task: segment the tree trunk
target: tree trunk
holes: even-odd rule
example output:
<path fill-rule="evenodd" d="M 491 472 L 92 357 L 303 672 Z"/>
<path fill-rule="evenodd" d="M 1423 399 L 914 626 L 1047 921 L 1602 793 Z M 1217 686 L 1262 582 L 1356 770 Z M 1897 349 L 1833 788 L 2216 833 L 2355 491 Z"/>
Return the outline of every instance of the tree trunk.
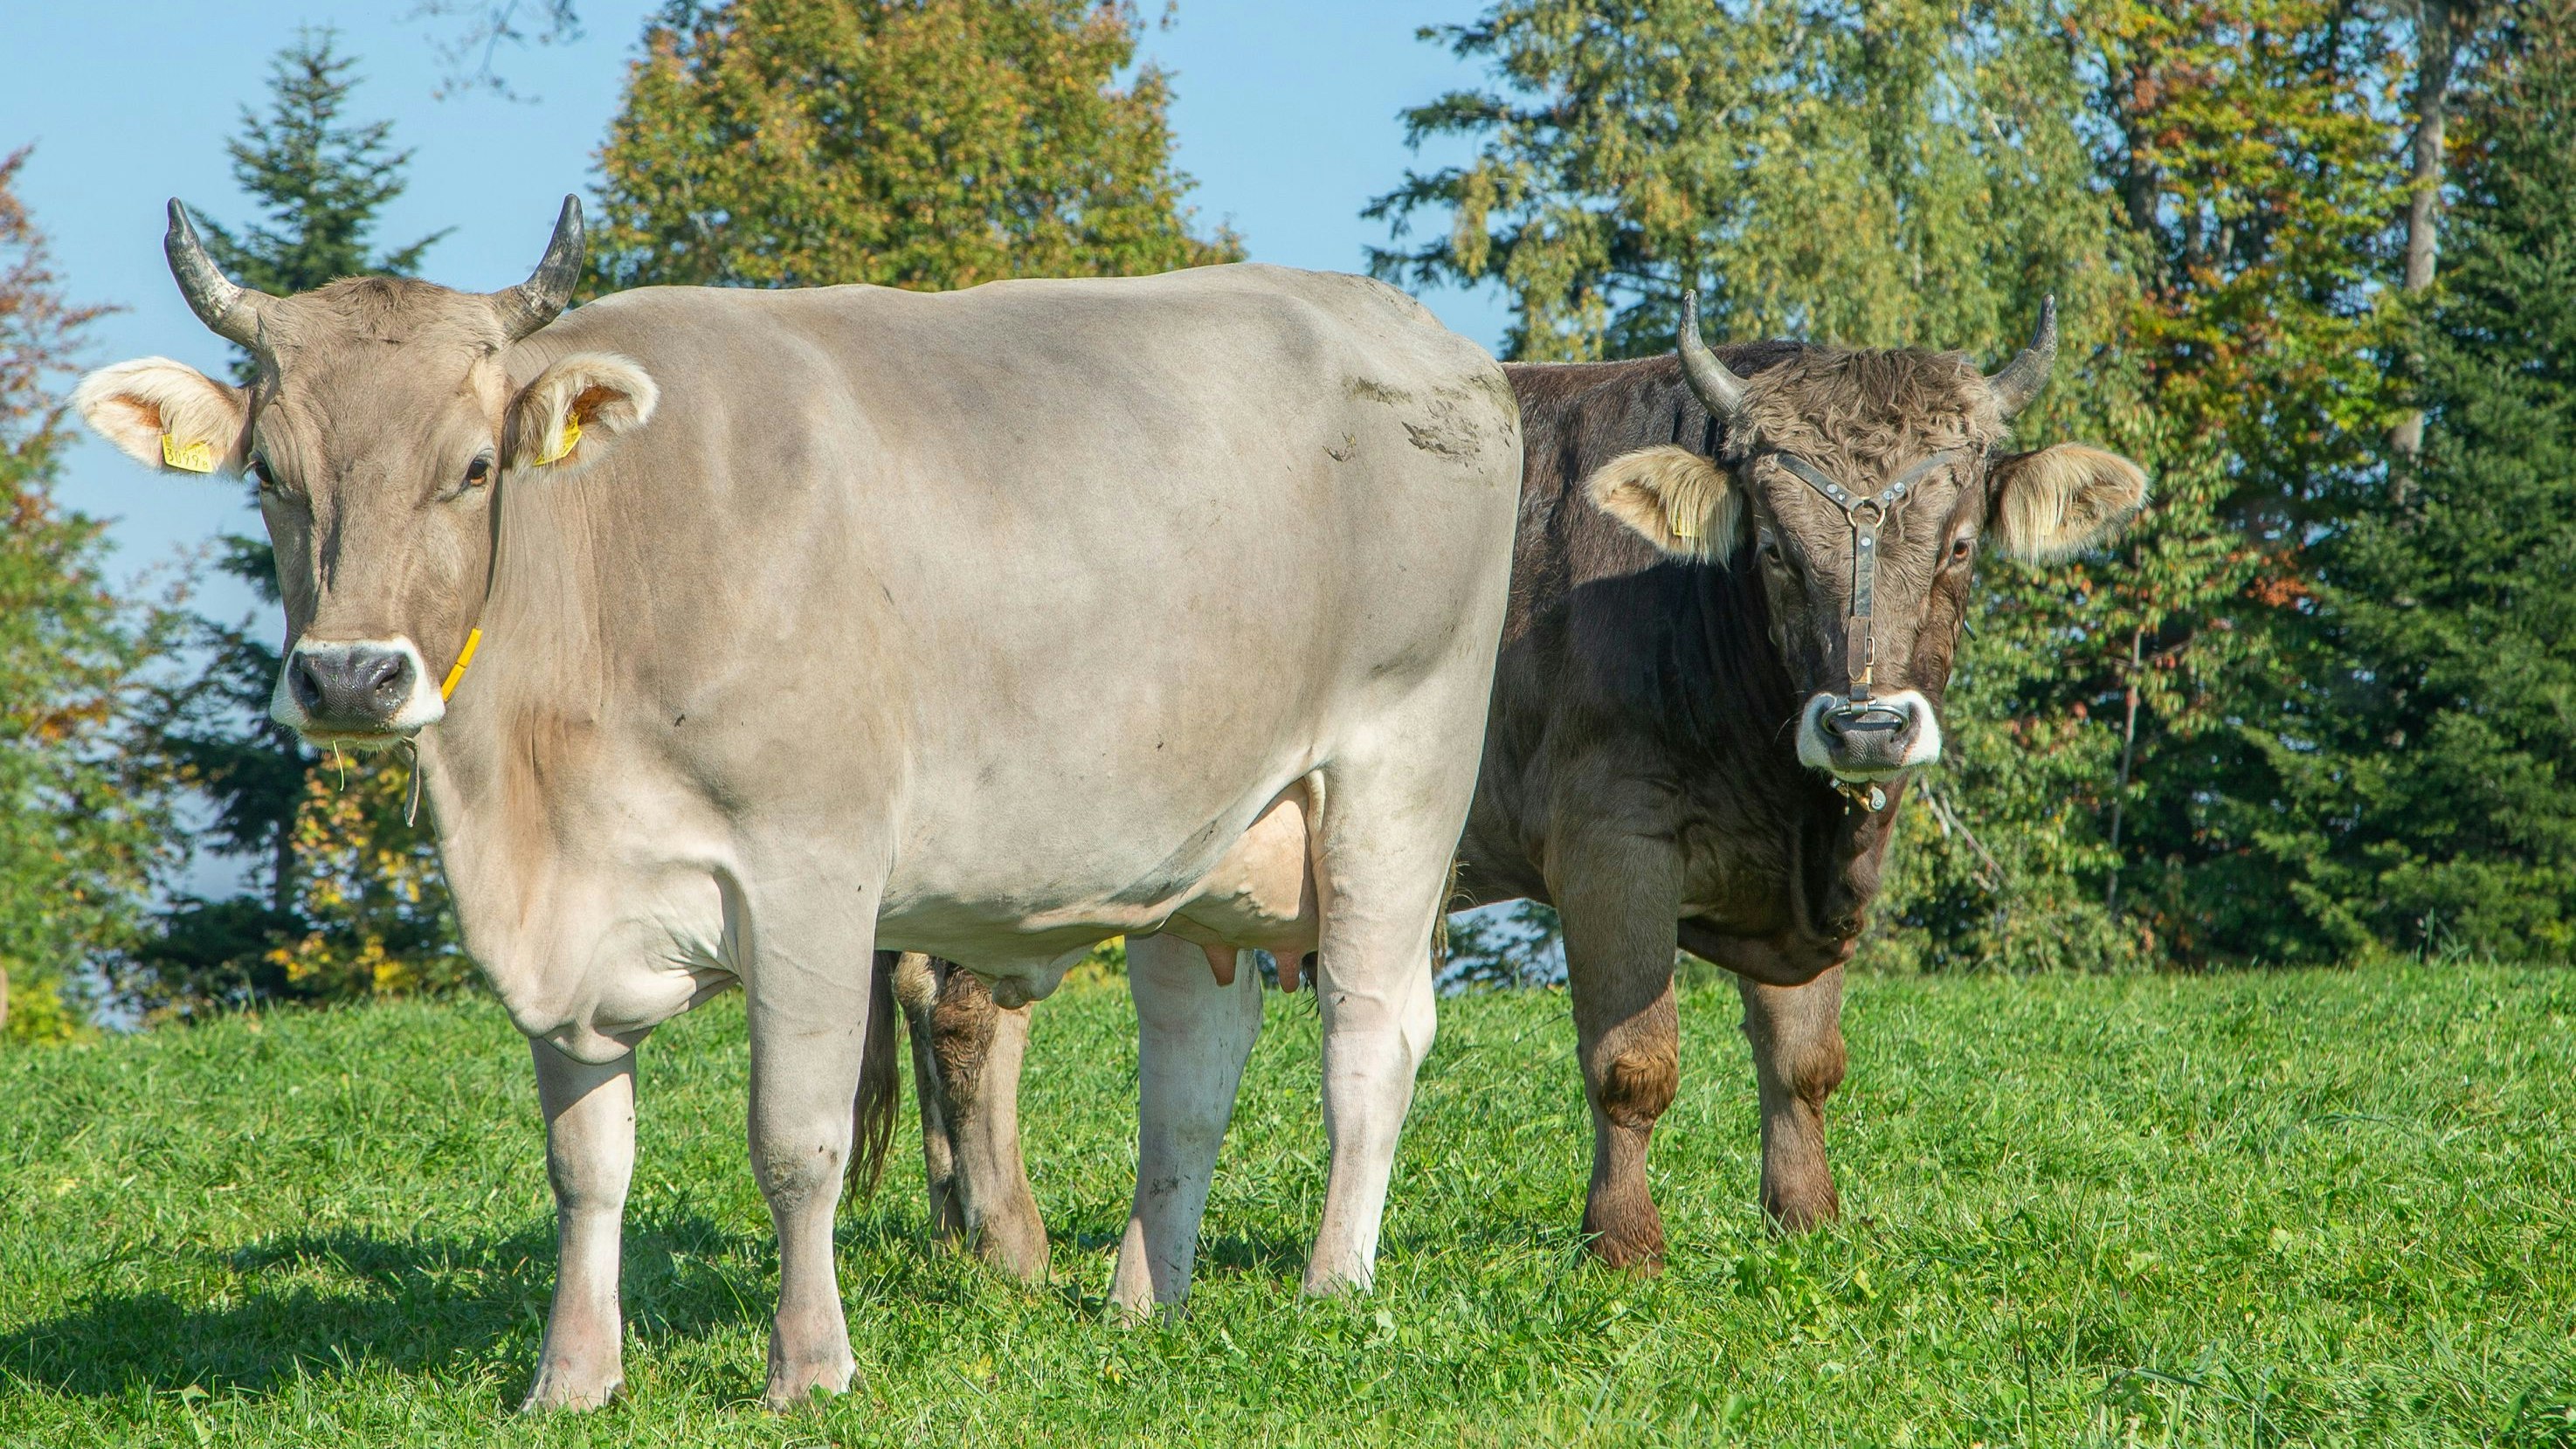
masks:
<path fill-rule="evenodd" d="M 2435 280 L 2438 244 L 2437 221 L 2443 179 L 2447 103 L 2458 50 L 2457 30 L 2452 0 L 2418 0 L 2416 31 L 2417 68 L 2414 99 L 2411 187 L 2405 225 L 2403 290 L 2411 295 L 2428 291 Z M 2392 450 L 2410 463 L 2421 451 L 2425 419 L 2421 410 L 2410 410 L 2389 432 Z M 2395 482 L 2402 494 L 2405 479 L 2401 471 Z"/>

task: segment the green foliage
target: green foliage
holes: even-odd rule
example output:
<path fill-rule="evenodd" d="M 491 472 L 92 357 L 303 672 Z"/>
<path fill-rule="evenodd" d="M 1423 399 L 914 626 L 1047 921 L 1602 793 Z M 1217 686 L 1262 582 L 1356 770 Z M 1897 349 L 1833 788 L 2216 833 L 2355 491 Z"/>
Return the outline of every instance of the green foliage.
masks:
<path fill-rule="evenodd" d="M 61 508 L 52 494 L 68 427 L 64 399 L 83 330 L 99 310 L 70 305 L 52 273 L 45 240 L 15 192 L 24 150 L 0 160 L 0 973 L 6 973 L 6 1040 L 62 1040 L 85 1023 L 89 971 L 136 940 L 154 882 L 171 861 L 170 779 L 137 720 L 146 667 L 171 630 L 168 616 L 120 597 L 106 581 L 100 523 Z"/>
<path fill-rule="evenodd" d="M 2521 7 L 2501 35 L 2464 110 L 2442 284 L 2416 335 L 2429 417 L 2426 454 L 2404 492 L 2372 489 L 2351 501 L 2351 519 L 2318 548 L 2320 631 L 2301 672 L 2314 686 L 2298 699 L 2297 737 L 2267 755 L 2294 807 L 2258 839 L 2286 877 L 2320 952 L 2374 949 L 2441 952 L 2460 942 L 2506 954 L 2568 955 L 2576 945 L 2576 669 L 2567 644 L 2576 634 L 2576 242 L 2576 8 L 2547 0 Z"/>
<path fill-rule="evenodd" d="M 2246 834 L 2273 797 L 2262 763 L 2283 638 L 2300 628 L 2301 549 L 2321 496 L 2367 473 L 2392 391 L 2374 360 L 2392 339 L 2392 316 L 2374 297 L 2398 180 L 2381 106 L 2395 63 L 2381 27 L 2332 0 L 1991 0 L 1968 8 L 1917 0 L 1870 3 L 1506 0 L 1475 23 L 1435 33 L 1493 70 L 1494 88 L 1448 95 L 1407 114 L 1413 135 L 1472 138 L 1473 161 L 1407 181 L 1370 208 L 1401 239 L 1426 217 L 1446 218 L 1444 235 L 1375 257 L 1380 273 L 1417 282 L 1500 283 L 1518 308 L 1509 350 L 1531 360 L 1640 355 L 1669 349 L 1680 292 L 1699 288 L 1713 335 L 1948 347 L 1999 360 L 2025 336 L 2043 295 L 2059 296 L 2067 338 L 2050 391 L 2016 423 L 2021 447 L 2079 438 L 2135 456 L 2155 478 L 2152 509 L 2111 551 L 2039 570 L 1987 566 L 1953 688 L 1948 763 L 1909 800 L 1873 957 L 1919 965 L 2124 966 L 2176 951 L 2198 958 L 2285 955 L 2282 914 L 2245 870 Z"/>
<path fill-rule="evenodd" d="M 159 1446 L 1035 1443 L 2534 1446 L 2566 1442 L 2576 1335 L 2576 1159 L 2550 1131 L 2576 1069 L 2576 977 L 2560 970 L 2420 969 L 2205 977 L 1859 978 L 1847 1018 L 1854 1068 L 1832 1112 L 1844 1225 L 1788 1240 L 1759 1216 L 1755 1096 L 1733 988 L 1681 994 L 1684 1089 L 1657 1135 L 1655 1176 L 1674 1255 L 1652 1280 L 1583 1265 L 1577 1223 L 1591 1137 L 1561 992 L 1488 992 L 1447 1000 L 1397 1163 L 1376 1290 L 1347 1300 L 1305 1300 L 1298 1282 L 1325 1186 L 1314 1082 L 1319 1022 L 1305 999 L 1272 999 L 1211 1195 L 1191 1315 L 1179 1324 L 1128 1330 L 1103 1321 L 1103 1297 L 1134 1184 L 1134 1015 L 1123 990 L 1070 988 L 1037 1009 L 1026 1095 L 1029 1175 L 1054 1228 L 1054 1284 L 1030 1294 L 928 1239 L 910 1124 L 879 1193 L 844 1207 L 837 1252 L 862 1389 L 794 1416 L 758 1407 L 777 1258 L 741 1138 L 747 1058 L 740 998 L 723 998 L 661 1031 L 641 1052 L 638 1164 L 626 1214 L 627 1401 L 596 1416 L 519 1417 L 557 1256 L 528 1051 L 495 1003 L 474 1000 L 248 1016 L 0 1066 L 0 1441 L 35 1449 Z"/>
<path fill-rule="evenodd" d="M 267 714 L 281 662 L 274 616 L 228 625 L 200 619 L 195 645 L 206 669 L 165 700 L 161 734 L 191 781 L 216 807 L 206 847 L 256 863 L 263 891 L 222 901 L 177 900 L 119 973 L 118 987 L 150 1016 L 182 1016 L 270 999 L 342 999 L 462 979 L 463 970 L 429 831 L 402 820 L 409 765 L 398 755 L 326 763 Z M 403 193 L 410 152 L 392 149 L 390 123 L 346 120 L 357 61 L 336 51 L 332 31 L 307 31 L 276 57 L 266 115 L 244 109 L 241 134 L 228 145 L 236 180 L 268 217 L 239 233 L 206 223 L 208 248 L 236 281 L 279 295 L 308 291 L 350 274 L 409 275 L 442 232 L 383 253 L 372 245 L 381 211 Z M 279 601 L 273 556 L 266 540 L 228 535 L 220 564 L 274 607 Z M 246 352 L 236 368 L 246 380 L 254 369 Z"/>
<path fill-rule="evenodd" d="M 1148 66 L 1123 90 L 1115 82 L 1134 55 L 1137 19 L 1130 5 L 1067 0 L 675 0 L 650 28 L 601 157 L 603 223 L 593 235 L 593 276 L 604 290 L 644 284 L 815 285 L 862 281 L 921 289 L 957 288 L 1008 276 L 1134 275 L 1239 258 L 1241 249 L 1229 232 L 1204 241 L 1190 234 L 1181 200 L 1191 183 L 1171 167 L 1165 77 Z"/>

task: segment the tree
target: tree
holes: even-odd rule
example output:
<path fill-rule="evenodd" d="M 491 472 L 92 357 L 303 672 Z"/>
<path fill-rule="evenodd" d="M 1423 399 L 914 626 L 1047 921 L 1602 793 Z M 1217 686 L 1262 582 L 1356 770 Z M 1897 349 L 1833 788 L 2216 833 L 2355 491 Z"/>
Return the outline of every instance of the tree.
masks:
<path fill-rule="evenodd" d="M 2307 916 L 2342 949 L 2457 950 L 2563 959 L 2576 944 L 2576 690 L 2567 641 L 2576 630 L 2576 177 L 2576 4 L 2536 0 L 2511 12 L 2465 99 L 2457 199 L 2448 240 L 2449 269 L 2415 341 L 2423 361 L 2427 430 L 2409 497 L 2356 495 L 2351 522 L 2320 546 L 2318 677 L 2325 682 L 2300 718 L 2307 747 L 2280 762 L 2291 808 L 2269 837 Z"/>
<path fill-rule="evenodd" d="M 170 862 L 172 783 L 137 724 L 145 671 L 170 634 L 167 614 L 118 598 L 103 577 L 102 524 L 60 508 L 53 496 L 60 449 L 68 436 L 64 389 L 85 327 L 101 310 L 69 304 L 52 274 L 45 240 L 15 191 L 23 149 L 0 161 L 0 1017 L 8 1040 L 60 1040 L 82 1024 L 87 974 L 140 937 L 153 887 Z"/>
<path fill-rule="evenodd" d="M 209 834 L 217 852 L 256 861 L 266 889 L 220 901 L 180 899 L 165 913 L 161 936 L 138 952 L 123 987 L 152 1013 L 175 1014 L 262 999 L 343 995 L 459 975 L 429 834 L 403 820 L 407 765 L 378 756 L 333 769 L 266 713 L 281 661 L 269 624 L 246 620 L 232 627 L 203 621 L 197 643 L 209 663 L 203 675 L 169 699 L 164 729 L 169 748 L 216 807 Z M 210 251 L 236 281 L 279 295 L 310 290 L 347 275 L 412 273 L 443 232 L 382 253 L 371 244 L 382 210 L 402 194 L 410 152 L 392 148 L 390 122 L 352 123 L 345 119 L 357 67 L 325 30 L 303 32 L 273 62 L 267 113 L 243 112 L 241 134 L 228 145 L 238 185 L 259 202 L 264 218 L 238 231 L 209 223 L 204 229 Z M 226 537 L 220 566 L 277 606 L 274 560 L 265 539 Z M 383 958 L 396 965 L 345 972 L 329 963 Z M 247 379 L 254 364 L 245 352 L 236 368 Z"/>
<path fill-rule="evenodd" d="M 649 283 L 785 286 L 859 282 L 946 289 L 1009 276 L 1142 274 L 1240 257 L 1234 237 L 1194 238 L 1181 202 L 1191 183 L 1171 167 L 1165 77 L 1149 67 L 1120 90 L 1116 74 L 1133 60 L 1137 20 L 1131 6 L 1079 0 L 675 0 L 649 29 L 600 160 L 602 224 L 594 234 L 593 275 L 603 290 Z"/>

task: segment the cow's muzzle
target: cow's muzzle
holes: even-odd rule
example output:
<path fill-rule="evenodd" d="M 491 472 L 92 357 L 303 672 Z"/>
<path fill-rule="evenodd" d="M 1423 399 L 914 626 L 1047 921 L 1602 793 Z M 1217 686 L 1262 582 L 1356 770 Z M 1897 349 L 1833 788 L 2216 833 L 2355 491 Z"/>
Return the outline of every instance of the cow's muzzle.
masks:
<path fill-rule="evenodd" d="M 1858 700 L 1823 692 L 1810 699 L 1800 719 L 1798 750 L 1801 762 L 1845 781 L 1886 781 L 1905 770 L 1938 760 L 1943 739 L 1936 713 L 1928 699 L 1916 690 L 1903 690 Z"/>
<path fill-rule="evenodd" d="M 376 737 L 408 736 L 440 718 L 445 710 L 436 690 L 428 684 L 426 665 L 416 648 L 407 639 L 299 642 L 286 658 L 271 709 L 272 717 L 307 737 L 363 741 Z"/>

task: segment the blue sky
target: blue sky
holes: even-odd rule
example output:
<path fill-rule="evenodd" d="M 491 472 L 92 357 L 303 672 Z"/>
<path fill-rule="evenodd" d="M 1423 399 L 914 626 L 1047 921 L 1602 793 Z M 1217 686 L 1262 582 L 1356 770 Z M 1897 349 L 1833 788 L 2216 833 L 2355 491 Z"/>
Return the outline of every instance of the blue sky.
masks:
<path fill-rule="evenodd" d="M 379 243 L 402 243 L 447 226 L 455 229 L 427 255 L 426 275 L 457 288 L 492 289 L 522 279 L 540 252 L 561 195 L 588 191 L 597 149 L 653 0 L 582 0 L 583 40 L 503 55 L 506 74 L 533 102 L 474 96 L 438 100 L 433 23 L 409 18 L 410 0 L 117 1 L 112 4 L 12 3 L 0 9 L 0 54 L 8 57 L 9 85 L 0 88 L 0 150 L 36 144 L 21 187 L 75 300 L 124 307 L 92 330 L 93 363 L 159 353 L 219 371 L 227 351 L 190 316 L 171 284 L 160 251 L 163 200 L 174 194 L 222 221 L 248 217 L 223 151 L 245 105 L 264 106 L 268 59 L 305 24 L 336 26 L 365 74 L 352 115 L 394 120 L 396 142 L 414 150 L 410 190 L 389 212 Z M 1168 26 L 1147 31 L 1144 54 L 1174 74 L 1173 124 L 1202 225 L 1233 224 L 1257 260 L 1356 271 L 1385 231 L 1358 211 L 1413 166 L 1455 159 L 1456 152 L 1407 153 L 1397 111 L 1480 77 L 1437 45 L 1415 40 L 1417 26 L 1471 20 L 1482 0 L 1184 0 Z M 132 575 L 225 531 L 257 532 L 257 519 L 230 484 L 157 478 L 86 438 L 69 457 L 63 495 L 74 508 L 112 519 L 120 573 Z M 1506 325 L 1499 298 L 1489 290 L 1425 297 L 1450 325 L 1492 347 Z M 246 591 L 218 578 L 200 596 L 201 608 L 227 618 L 255 607 Z"/>

